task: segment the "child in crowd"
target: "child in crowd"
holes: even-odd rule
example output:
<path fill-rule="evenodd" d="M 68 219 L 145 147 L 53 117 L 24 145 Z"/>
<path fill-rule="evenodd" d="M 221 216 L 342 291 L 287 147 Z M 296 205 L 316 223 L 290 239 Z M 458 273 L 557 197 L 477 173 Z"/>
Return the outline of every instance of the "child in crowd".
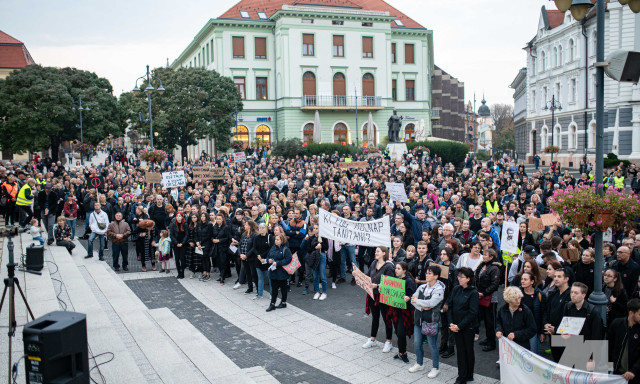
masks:
<path fill-rule="evenodd" d="M 32 239 L 40 242 L 40 245 L 44 245 L 45 241 L 42 235 L 44 228 L 40 226 L 38 226 L 38 222 L 37 219 L 33 219 L 30 221 L 29 232 L 32 236 Z"/>
<path fill-rule="evenodd" d="M 158 250 L 156 253 L 158 259 L 161 263 L 161 268 L 160 273 L 164 272 L 169 273 L 170 271 L 169 259 L 171 258 L 171 239 L 169 238 L 169 234 L 167 230 L 162 230 L 160 234 L 160 238 L 159 243 Z"/>

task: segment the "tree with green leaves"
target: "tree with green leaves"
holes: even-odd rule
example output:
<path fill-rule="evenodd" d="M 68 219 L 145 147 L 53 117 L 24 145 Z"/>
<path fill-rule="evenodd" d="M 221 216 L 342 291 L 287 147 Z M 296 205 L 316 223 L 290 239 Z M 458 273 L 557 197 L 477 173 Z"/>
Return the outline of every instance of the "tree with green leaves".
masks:
<path fill-rule="evenodd" d="M 57 68 L 31 65 L 13 72 L 4 80 L 0 80 L 0 117 L 4 120 L 0 125 L 0 148 L 16 153 L 44 151 L 50 148 L 52 159 L 57 162 L 59 155 L 59 149 L 63 142 L 80 138 L 80 130 L 76 127 L 79 122 L 79 113 L 72 110 L 73 103 L 82 95 L 84 105 L 90 106 L 90 111 L 83 114 L 84 142 L 94 145 L 98 143 L 110 134 L 120 136 L 124 133 L 125 124 L 120 106 L 112 93 L 112 87 L 107 79 L 101 78 L 92 72 L 71 68 Z"/>
<path fill-rule="evenodd" d="M 492 117 L 496 128 L 493 137 L 493 149 L 502 152 L 508 150 L 515 150 L 515 131 L 513 117 L 513 106 L 508 104 L 494 104 L 491 108 Z"/>
<path fill-rule="evenodd" d="M 235 122 L 233 114 L 237 106 L 239 112 L 243 107 L 240 95 L 231 78 L 221 76 L 218 72 L 199 68 L 181 68 L 177 70 L 169 68 L 157 68 L 152 71 L 154 76 L 161 79 L 165 92 L 161 95 L 152 94 L 153 131 L 159 133 L 154 139 L 154 146 L 171 152 L 180 145 L 182 158 L 187 157 L 187 146 L 198 144 L 198 140 L 208 137 L 215 140 L 216 150 L 226 151 L 229 147 Z M 138 112 L 147 113 L 147 96 L 143 93 L 136 95 L 126 93 L 121 95 L 120 100 L 132 122 L 138 121 Z M 139 129 L 148 132 L 148 122 Z M 143 90 L 148 85 L 144 82 L 138 86 Z M 155 88 L 159 85 L 152 81 Z"/>

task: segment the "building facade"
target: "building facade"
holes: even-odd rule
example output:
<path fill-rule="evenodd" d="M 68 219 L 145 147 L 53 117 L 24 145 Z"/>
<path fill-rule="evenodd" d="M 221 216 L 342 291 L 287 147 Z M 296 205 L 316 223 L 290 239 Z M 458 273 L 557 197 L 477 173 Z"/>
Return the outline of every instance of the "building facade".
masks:
<path fill-rule="evenodd" d="M 554 10 L 549 11 L 542 7 L 536 35 L 527 45 L 527 70 L 526 79 L 527 97 L 526 126 L 516 126 L 516 134 L 525 145 L 520 150 L 530 160 L 536 153 L 549 165 L 550 156 L 544 153 L 544 148 L 550 145 L 559 146 L 560 152 L 553 158 L 565 166 L 576 167 L 585 156 L 594 161 L 596 141 L 595 100 L 596 77 L 595 73 L 596 31 L 595 8 L 581 23 L 572 18 L 569 12 L 564 14 Z M 604 146 L 605 153 L 614 153 L 622 159 L 640 160 L 640 86 L 627 83 L 619 83 L 605 76 L 605 111 Z M 605 57 L 617 49 L 640 50 L 640 17 L 616 2 L 608 2 L 605 17 L 606 32 L 605 37 Z M 557 102 L 554 121 L 552 123 L 551 102 L 554 95 Z"/>
<path fill-rule="evenodd" d="M 495 131 L 495 126 L 490 109 L 486 104 L 486 100 L 483 98 L 477 112 L 478 117 L 477 124 L 477 142 L 476 146 L 478 151 L 484 151 L 490 154 L 493 154 L 493 131 Z"/>
<path fill-rule="evenodd" d="M 513 81 L 510 86 L 514 91 L 514 95 L 513 120 L 515 132 L 515 150 L 518 159 L 525 159 L 527 154 L 528 147 L 527 140 L 527 81 L 527 68 L 522 68 Z"/>
<path fill-rule="evenodd" d="M 387 135 L 387 122 L 395 107 L 404 118 L 400 137 L 411 141 L 421 124 L 430 133 L 431 76 L 433 72 L 433 45 L 432 32 L 381 0 L 315 0 L 311 6 L 283 0 L 242 0 L 220 17 L 209 21 L 173 63 L 172 67 L 205 67 L 232 78 L 243 99 L 243 109 L 238 115 L 238 124 L 234 129 L 234 138 L 252 146 L 268 145 L 281 138 L 299 138 L 306 143 L 311 143 L 315 124 L 320 126 L 323 143 L 359 144 L 378 145 Z M 197 153 L 204 149 L 211 154 L 215 143 L 203 139 L 200 144 L 188 150 Z M 371 118 L 373 130 L 367 126 Z"/>
<path fill-rule="evenodd" d="M 465 128 L 464 83 L 460 81 L 443 70 L 436 65 L 434 69 L 431 82 L 432 88 L 431 92 L 432 106 L 432 135 L 435 137 L 458 141 L 465 141 Z"/>

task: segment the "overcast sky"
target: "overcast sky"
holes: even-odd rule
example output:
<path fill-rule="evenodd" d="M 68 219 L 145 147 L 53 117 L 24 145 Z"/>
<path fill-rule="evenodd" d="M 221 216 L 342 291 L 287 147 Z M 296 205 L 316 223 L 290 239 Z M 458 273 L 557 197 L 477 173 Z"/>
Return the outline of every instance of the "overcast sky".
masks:
<path fill-rule="evenodd" d="M 70 66 L 92 71 L 110 80 L 116 95 L 132 89 L 137 78 L 145 73 L 145 64 L 153 67 L 162 66 L 176 58 L 210 18 L 216 18 L 235 4 L 236 0 L 195 1 L 141 0 L 84 1 L 70 0 L 45 1 L 3 0 L 0 15 L 0 30 L 24 42 L 36 62 L 48 66 Z M 512 90 L 508 87 L 520 69 L 525 66 L 526 55 L 522 48 L 535 34 L 542 4 L 554 9 L 554 2 L 547 0 L 386 0 L 391 4 L 434 32 L 435 64 L 465 83 L 466 100 L 472 99 L 475 91 L 479 104 L 484 92 L 488 104 L 501 103 L 513 103 Z"/>

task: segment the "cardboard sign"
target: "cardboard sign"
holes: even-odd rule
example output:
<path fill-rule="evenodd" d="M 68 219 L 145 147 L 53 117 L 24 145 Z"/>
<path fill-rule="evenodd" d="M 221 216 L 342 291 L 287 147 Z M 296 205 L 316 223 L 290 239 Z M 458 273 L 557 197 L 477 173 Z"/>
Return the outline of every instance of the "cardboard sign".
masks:
<path fill-rule="evenodd" d="M 153 172 L 147 172 L 145 175 L 145 182 L 151 184 L 161 183 L 162 181 L 162 175 L 161 173 Z"/>
<path fill-rule="evenodd" d="M 398 171 L 403 172 L 401 173 L 406 173 L 406 167 L 402 166 L 401 165 L 398 169 Z"/>
<path fill-rule="evenodd" d="M 402 203 L 408 203 L 408 198 L 406 192 L 404 183 L 399 183 L 385 182 L 386 189 L 390 196 L 394 201 L 398 201 Z"/>
<path fill-rule="evenodd" d="M 542 219 L 544 225 L 547 226 L 551 226 L 557 223 L 560 223 L 559 217 L 553 214 L 544 214 L 542 215 L 541 216 L 541 221 Z"/>
<path fill-rule="evenodd" d="M 367 275 L 360 271 L 354 263 L 352 271 L 352 274 L 355 279 L 357 285 L 364 290 L 373 299 L 375 299 L 373 294 L 373 290 L 371 286 L 371 278 Z"/>
<path fill-rule="evenodd" d="M 449 278 L 449 267 L 444 265 L 438 264 L 432 264 L 435 266 L 439 267 L 441 271 L 441 273 L 440 278 L 445 280 Z"/>
<path fill-rule="evenodd" d="M 225 175 L 225 170 L 222 168 L 195 167 L 194 167 L 193 169 L 193 175 L 194 179 L 203 180 L 223 180 Z"/>
<path fill-rule="evenodd" d="M 406 302 L 403 300 L 406 294 L 405 289 L 405 280 L 383 275 L 382 274 L 379 288 L 380 294 L 380 303 L 388 305 L 397 308 L 406 309 Z"/>
<path fill-rule="evenodd" d="M 530 219 L 529 220 L 529 229 L 531 229 L 533 231 L 543 231 L 545 227 L 544 223 L 543 223 L 542 219 L 536 218 L 532 218 Z"/>
<path fill-rule="evenodd" d="M 380 219 L 364 222 L 360 222 L 346 219 L 340 216 L 335 215 L 323 209 L 319 209 L 319 231 L 321 237 L 331 239 L 345 244 L 360 245 L 371 247 L 380 246 L 390 247 L 391 243 L 390 221 L 388 217 L 384 217 Z"/>
<path fill-rule="evenodd" d="M 366 169 L 369 167 L 369 163 L 365 161 L 349 162 L 344 161 L 346 162 L 340 162 L 339 164 L 339 168 L 346 169 L 358 169 L 363 168 L 361 169 Z M 351 159 L 346 159 L 349 160 Z"/>
<path fill-rule="evenodd" d="M 560 256 L 567 262 L 576 262 L 579 260 L 580 256 L 578 249 L 572 248 L 569 248 L 565 249 L 560 249 L 559 252 Z"/>
<path fill-rule="evenodd" d="M 237 152 L 235 153 L 234 154 L 234 162 L 237 163 L 246 162 L 246 154 L 243 152 Z"/>
<path fill-rule="evenodd" d="M 171 188 L 183 186 L 186 186 L 186 180 L 184 171 L 173 171 L 169 172 L 162 172 L 162 186 L 167 188 Z"/>

